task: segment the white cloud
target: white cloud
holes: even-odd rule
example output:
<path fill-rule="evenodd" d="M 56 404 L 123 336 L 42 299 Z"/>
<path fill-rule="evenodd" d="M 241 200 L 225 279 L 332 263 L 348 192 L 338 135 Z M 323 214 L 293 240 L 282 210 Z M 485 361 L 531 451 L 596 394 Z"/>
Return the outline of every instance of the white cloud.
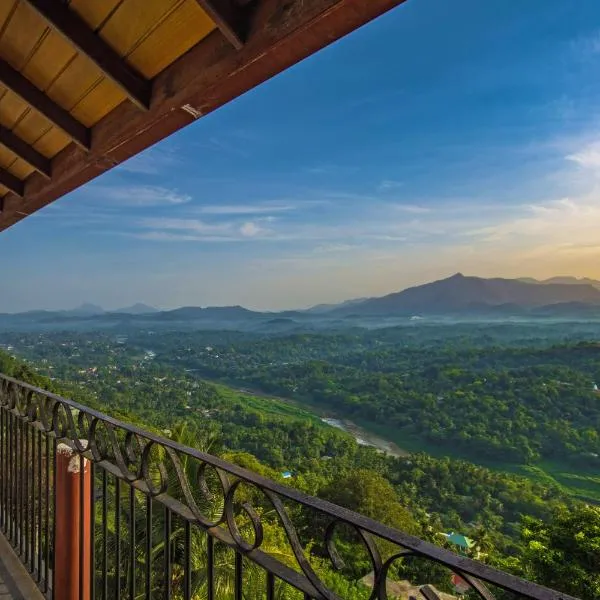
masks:
<path fill-rule="evenodd" d="M 217 215 L 251 215 L 266 214 L 276 212 L 283 212 L 296 210 L 300 207 L 295 204 L 259 204 L 257 205 L 210 205 L 198 207 L 197 212 L 202 214 Z"/>
<path fill-rule="evenodd" d="M 392 206 L 394 206 L 396 210 L 403 212 L 415 214 L 426 214 L 431 212 L 430 208 L 418 205 L 410 204 L 396 204 Z"/>
<path fill-rule="evenodd" d="M 239 230 L 243 237 L 255 237 L 261 234 L 267 232 L 254 222 L 250 221 L 242 224 Z"/>
<path fill-rule="evenodd" d="M 574 40 L 571 45 L 574 53 L 579 59 L 590 59 L 600 54 L 600 30 L 598 30 L 590 35 L 582 36 Z"/>
<path fill-rule="evenodd" d="M 158 186 L 121 186 L 107 187 L 97 186 L 93 188 L 94 195 L 102 198 L 120 206 L 137 207 L 170 206 L 185 204 L 191 201 L 192 197 L 187 194 L 181 193 L 176 190 Z"/>
<path fill-rule="evenodd" d="M 181 159 L 175 149 L 167 149 L 162 146 L 158 146 L 147 150 L 131 158 L 117 167 L 118 170 L 136 174 L 149 175 L 157 175 L 180 163 Z"/>
<path fill-rule="evenodd" d="M 211 224 L 198 219 L 174 218 L 165 218 L 167 219 L 152 217 L 141 219 L 136 223 L 139 227 L 157 230 L 173 230 L 193 232 L 198 234 L 211 235 L 223 235 L 232 232 L 232 227 L 230 223 L 223 223 Z"/>
<path fill-rule="evenodd" d="M 398 189 L 404 186 L 404 182 L 393 180 L 382 180 L 377 188 L 381 191 L 387 191 L 391 190 Z"/>
<path fill-rule="evenodd" d="M 205 241 L 234 242 L 252 239 L 262 239 L 271 233 L 268 229 L 261 227 L 259 223 L 267 219 L 239 223 L 235 221 L 211 223 L 198 219 L 176 218 L 169 218 L 165 219 L 151 217 L 138 220 L 136 224 L 139 228 L 152 230 L 144 233 L 133 232 L 133 237 L 153 241 Z"/>
<path fill-rule="evenodd" d="M 239 241 L 239 239 L 233 237 L 210 235 L 212 236 L 190 234 L 156 230 L 131 234 L 130 237 L 141 240 L 163 242 L 196 242 L 229 243 Z"/>
<path fill-rule="evenodd" d="M 596 142 L 587 145 L 577 152 L 574 153 L 567 156 L 567 160 L 574 162 L 584 169 L 600 170 L 600 142 Z"/>

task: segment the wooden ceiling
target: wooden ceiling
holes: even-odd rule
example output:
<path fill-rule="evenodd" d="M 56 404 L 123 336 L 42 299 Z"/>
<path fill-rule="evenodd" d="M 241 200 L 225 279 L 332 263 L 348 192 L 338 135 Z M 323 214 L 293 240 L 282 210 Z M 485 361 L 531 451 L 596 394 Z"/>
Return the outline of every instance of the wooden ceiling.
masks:
<path fill-rule="evenodd" d="M 403 1 L 395 0 L 0 0 L 0 231 L 302 59 Z"/>

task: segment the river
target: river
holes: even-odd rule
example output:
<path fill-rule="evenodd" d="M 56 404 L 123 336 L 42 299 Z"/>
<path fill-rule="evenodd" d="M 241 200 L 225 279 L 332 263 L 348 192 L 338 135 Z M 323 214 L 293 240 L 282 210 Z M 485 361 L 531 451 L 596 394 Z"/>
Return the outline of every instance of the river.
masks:
<path fill-rule="evenodd" d="M 409 455 L 409 453 L 394 443 L 384 439 L 361 427 L 351 421 L 345 419 L 331 418 L 320 418 L 323 422 L 331 426 L 344 431 L 352 435 L 359 445 L 374 447 L 379 451 L 394 457 L 404 457 Z"/>

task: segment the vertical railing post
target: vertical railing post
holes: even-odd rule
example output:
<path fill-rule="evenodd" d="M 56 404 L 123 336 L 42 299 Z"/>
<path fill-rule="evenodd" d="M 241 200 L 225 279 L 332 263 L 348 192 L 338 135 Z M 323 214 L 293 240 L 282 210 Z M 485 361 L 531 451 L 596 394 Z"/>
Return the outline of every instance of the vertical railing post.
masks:
<path fill-rule="evenodd" d="M 91 471 L 89 461 L 83 458 L 67 444 L 59 443 L 56 452 L 56 512 L 55 516 L 56 540 L 54 551 L 54 572 L 53 580 L 55 600 L 89 600 L 90 594 L 91 552 L 91 529 L 90 525 L 91 509 Z"/>

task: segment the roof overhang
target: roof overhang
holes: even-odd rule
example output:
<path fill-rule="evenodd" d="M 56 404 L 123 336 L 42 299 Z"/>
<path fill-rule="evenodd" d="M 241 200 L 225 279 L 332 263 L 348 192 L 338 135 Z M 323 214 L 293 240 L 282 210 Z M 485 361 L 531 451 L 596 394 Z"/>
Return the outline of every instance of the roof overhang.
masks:
<path fill-rule="evenodd" d="M 10 14 L 0 14 L 5 23 L 0 30 L 0 189 L 1 197 L 0 232 L 8 227 L 176 131 L 221 106 L 399 4 L 405 0 L 144 0 L 144 16 L 153 7 L 158 14 L 166 13 L 159 25 L 148 23 L 146 33 L 140 25 L 136 41 L 131 35 L 131 21 L 142 17 L 134 12 L 139 0 L 108 0 L 99 4 L 73 0 L 67 5 L 55 0 L 15 0 Z M 35 45 L 51 44 L 37 64 L 35 48 L 26 55 L 23 38 Z M 96 82 L 82 91 L 76 87 L 85 77 Z M 113 6 L 109 15 L 98 15 L 95 7 Z M 85 66 L 70 74 L 78 60 Z"/>

